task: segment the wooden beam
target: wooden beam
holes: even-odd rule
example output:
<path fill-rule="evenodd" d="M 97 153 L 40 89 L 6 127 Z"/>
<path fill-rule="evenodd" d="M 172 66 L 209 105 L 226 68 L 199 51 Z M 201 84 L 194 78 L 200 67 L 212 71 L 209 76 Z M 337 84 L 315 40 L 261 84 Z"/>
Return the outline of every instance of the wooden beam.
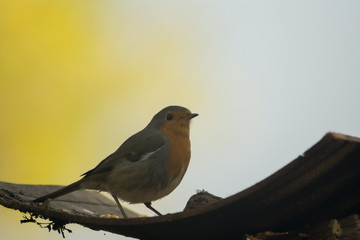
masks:
<path fill-rule="evenodd" d="M 287 232 L 305 228 L 305 226 L 312 225 L 332 219 L 351 215 L 360 211 L 360 139 L 336 133 L 328 133 L 321 140 L 302 155 L 269 177 L 249 188 L 225 199 L 219 200 L 207 205 L 187 210 L 183 212 L 158 217 L 138 218 L 135 213 L 127 213 L 134 218 L 125 219 L 99 218 L 103 214 L 112 214 L 121 216 L 119 211 L 113 202 L 96 192 L 78 191 L 51 202 L 47 208 L 29 201 L 55 189 L 60 186 L 22 185 L 0 182 L 0 204 L 7 207 L 30 213 L 64 223 L 77 223 L 95 230 L 103 230 L 128 236 L 146 239 L 211 239 L 238 238 L 247 234 L 254 234 L 267 231 L 280 232 Z"/>

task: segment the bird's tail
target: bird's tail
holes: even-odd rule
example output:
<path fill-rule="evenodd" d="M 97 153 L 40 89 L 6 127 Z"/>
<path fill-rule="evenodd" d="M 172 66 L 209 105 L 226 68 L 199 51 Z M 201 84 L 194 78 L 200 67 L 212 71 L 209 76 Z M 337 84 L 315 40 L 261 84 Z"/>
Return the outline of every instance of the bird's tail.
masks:
<path fill-rule="evenodd" d="M 43 196 L 38 198 L 32 201 L 35 202 L 43 202 L 47 199 L 53 199 L 69 193 L 80 189 L 80 184 L 82 183 L 82 179 L 80 180 L 62 188 L 56 191 Z"/>

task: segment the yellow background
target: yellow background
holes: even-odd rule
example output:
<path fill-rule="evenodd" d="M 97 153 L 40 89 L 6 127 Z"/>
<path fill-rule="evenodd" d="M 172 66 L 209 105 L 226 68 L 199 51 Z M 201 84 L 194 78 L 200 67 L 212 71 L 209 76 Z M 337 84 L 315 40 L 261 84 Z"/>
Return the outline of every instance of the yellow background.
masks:
<path fill-rule="evenodd" d="M 190 66 L 186 60 L 191 54 L 194 45 L 184 33 L 165 25 L 152 32 L 152 23 L 126 11 L 126 5 L 117 8 L 123 11 L 117 12 L 115 19 L 109 19 L 106 13 L 113 5 L 95 1 L 2 1 L 0 5 L 0 144 L 0 180 L 14 183 L 37 184 L 54 184 L 65 185 L 77 180 L 81 174 L 92 168 L 121 144 L 126 138 L 145 127 L 154 114 L 166 106 L 176 104 L 190 107 L 198 102 L 200 94 L 196 91 L 198 84 L 193 82 L 196 77 L 187 70 Z M 19 225 L 20 215 L 1 207 L 1 228 L 13 229 L 13 236 L 10 230 L 5 232 L 1 237 L 10 238 L 16 237 L 30 238 L 32 229 L 46 238 L 50 236 L 37 230 L 37 226 L 25 227 Z M 22 230 L 15 234 L 15 229 Z M 140 19 L 138 24 L 136 18 Z"/>

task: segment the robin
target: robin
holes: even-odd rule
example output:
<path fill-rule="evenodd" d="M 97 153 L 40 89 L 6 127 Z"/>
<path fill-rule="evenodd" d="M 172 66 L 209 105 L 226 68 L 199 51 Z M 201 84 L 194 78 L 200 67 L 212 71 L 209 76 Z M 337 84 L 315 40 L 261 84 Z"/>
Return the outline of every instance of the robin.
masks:
<path fill-rule="evenodd" d="M 162 215 L 158 211 L 151 206 L 151 202 L 168 195 L 179 185 L 187 169 L 190 158 L 190 149 L 189 130 L 190 120 L 198 115 L 183 107 L 177 106 L 169 106 L 157 113 L 146 127 L 126 140 L 117 150 L 102 161 L 93 169 L 83 174 L 83 178 L 54 192 L 33 200 L 35 202 L 42 202 L 48 199 L 52 199 L 80 189 L 90 189 L 110 192 L 125 219 L 127 216 L 120 203 L 118 198 L 131 203 L 144 203 L 146 207 L 153 211 L 158 215 Z"/>

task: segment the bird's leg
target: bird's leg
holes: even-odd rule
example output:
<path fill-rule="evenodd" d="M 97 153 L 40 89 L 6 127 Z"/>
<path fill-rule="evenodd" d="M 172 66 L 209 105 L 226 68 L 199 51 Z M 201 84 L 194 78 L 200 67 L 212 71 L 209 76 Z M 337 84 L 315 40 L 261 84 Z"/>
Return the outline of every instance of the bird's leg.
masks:
<path fill-rule="evenodd" d="M 123 218 L 128 218 L 118 199 L 116 195 L 112 193 L 111 194 L 115 201 L 117 205 L 123 216 Z"/>
<path fill-rule="evenodd" d="M 144 203 L 144 205 L 155 213 L 159 216 L 162 216 L 162 214 L 154 208 L 151 206 L 151 202 L 148 202 Z"/>

